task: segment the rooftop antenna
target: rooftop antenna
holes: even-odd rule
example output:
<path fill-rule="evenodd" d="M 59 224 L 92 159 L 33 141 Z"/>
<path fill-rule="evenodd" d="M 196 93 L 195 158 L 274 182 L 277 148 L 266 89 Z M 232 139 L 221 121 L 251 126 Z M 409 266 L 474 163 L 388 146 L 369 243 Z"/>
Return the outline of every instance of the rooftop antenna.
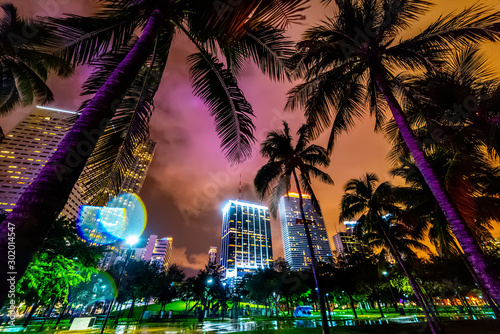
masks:
<path fill-rule="evenodd" d="M 239 187 L 239 194 L 238 199 L 241 200 L 242 190 L 241 176 L 241 172 L 240 174 L 240 178 Z"/>

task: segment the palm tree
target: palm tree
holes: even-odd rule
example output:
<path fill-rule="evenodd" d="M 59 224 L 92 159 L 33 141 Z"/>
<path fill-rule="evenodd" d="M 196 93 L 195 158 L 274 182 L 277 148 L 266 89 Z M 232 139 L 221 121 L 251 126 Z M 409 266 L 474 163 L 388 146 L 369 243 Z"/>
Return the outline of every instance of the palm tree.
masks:
<path fill-rule="evenodd" d="M 487 194 L 481 192 L 481 184 L 485 179 L 497 184 L 500 182 L 498 172 L 476 154 L 470 155 L 466 152 L 461 154 L 445 154 L 442 150 L 438 150 L 429 155 L 431 163 L 435 168 L 454 201 L 468 204 L 458 206 L 460 211 L 465 211 L 462 216 L 470 218 L 465 221 L 478 240 L 487 240 L 492 238 L 488 228 L 491 228 L 491 220 L 500 220 L 499 201 L 498 197 Z M 402 221 L 412 228 L 412 234 L 422 237 L 426 231 L 431 243 L 446 257 L 460 257 L 463 261 L 482 292 L 485 300 L 492 308 L 496 316 L 500 318 L 500 311 L 470 265 L 456 241 L 444 216 L 430 190 L 412 160 L 400 156 L 400 163 L 391 171 L 393 175 L 402 177 L 408 186 L 395 188 L 395 196 L 404 202 L 405 208 L 401 215 Z"/>
<path fill-rule="evenodd" d="M 421 140 L 423 149 L 435 171 L 476 239 L 482 243 L 491 238 L 491 221 L 500 221 L 499 196 L 500 173 L 496 163 L 498 156 L 498 137 L 500 133 L 498 124 L 499 86 L 493 70 L 486 57 L 475 47 L 469 47 L 454 54 L 445 65 L 434 71 L 421 76 L 401 75 L 400 80 L 416 95 L 422 99 L 408 99 L 403 106 L 409 123 L 417 137 Z M 499 318 L 500 312 L 491 299 L 488 292 L 457 244 L 450 227 L 425 181 L 412 159 L 394 122 L 389 122 L 385 128 L 394 146 L 389 156 L 396 167 L 391 173 L 404 178 L 408 187 L 401 188 L 398 196 L 406 199 L 407 207 L 403 219 L 421 232 L 428 229 L 428 235 L 431 241 L 444 255 L 455 254 L 462 258 L 485 298 Z"/>
<path fill-rule="evenodd" d="M 307 30 L 296 54 L 292 59 L 296 67 L 297 76 L 303 79 L 304 83 L 298 85 L 289 92 L 287 109 L 305 108 L 305 114 L 315 137 L 328 127 L 332 127 L 328 148 L 332 149 L 338 135 L 352 128 L 356 120 L 364 114 L 366 103 L 370 108 L 370 113 L 376 118 L 376 129 L 380 129 L 384 121 L 384 108 L 389 109 L 406 145 L 444 214 L 465 255 L 497 304 L 500 304 L 500 280 L 488 264 L 478 244 L 427 159 L 403 112 L 399 102 L 394 93 L 395 86 L 401 86 L 395 73 L 402 69 L 419 73 L 436 70 L 442 63 L 450 48 L 459 48 L 475 43 L 500 40 L 498 25 L 500 21 L 500 12 L 477 4 L 458 13 L 443 16 L 415 36 L 405 39 L 397 36 L 428 10 L 431 4 L 422 0 L 337 0 L 338 14 L 321 25 Z M 410 91 L 404 98 L 417 98 Z"/>
<path fill-rule="evenodd" d="M 302 189 L 310 194 L 313 203 L 319 212 L 319 206 L 311 186 L 311 177 L 315 177 L 328 184 L 333 184 L 331 177 L 316 167 L 328 167 L 330 160 L 325 149 L 317 145 L 310 144 L 310 131 L 307 125 L 301 126 L 297 133 L 298 137 L 297 143 L 294 147 L 287 122 L 283 122 L 284 127 L 283 131 L 272 131 L 268 133 L 266 139 L 261 145 L 261 155 L 270 160 L 258 170 L 253 184 L 261 200 L 270 194 L 270 212 L 276 218 L 279 199 L 290 190 L 292 177 L 299 196 L 299 204 L 312 264 L 312 271 L 319 299 L 322 321 L 323 333 L 329 333 L 324 297 L 318 281 L 318 265 L 312 242 L 309 225 L 304 212 Z"/>
<path fill-rule="evenodd" d="M 42 51 L 41 48 L 47 40 L 52 39 L 54 32 L 38 20 L 27 21 L 20 18 L 14 5 L 10 4 L 0 5 L 3 12 L 0 22 L 0 74 L 2 79 L 0 83 L 0 115 L 6 115 L 19 105 L 24 106 L 32 104 L 36 100 L 40 105 L 53 101 L 53 94 L 45 82 L 49 73 L 54 71 L 58 76 L 66 77 L 73 73 L 73 69 L 70 63 L 47 52 Z M 3 137 L 3 133 L 0 127 L 0 143 Z"/>
<path fill-rule="evenodd" d="M 442 333 L 441 328 L 434 314 L 429 312 L 430 309 L 420 288 L 413 275 L 406 265 L 403 259 L 409 260 L 415 257 L 413 249 L 426 250 L 426 247 L 419 242 L 409 238 L 410 230 L 403 224 L 395 219 L 395 215 L 400 211 L 393 197 L 393 186 L 388 182 L 384 182 L 377 185 L 378 179 L 375 175 L 367 173 L 363 178 L 349 180 L 344 188 L 345 192 L 341 201 L 341 212 L 339 216 L 339 221 L 350 220 L 358 216 L 355 232 L 359 237 L 365 239 L 371 247 L 382 247 L 388 251 L 399 264 L 407 277 L 416 297 L 417 301 L 422 309 L 433 333 Z"/>
<path fill-rule="evenodd" d="M 102 54 L 108 52 L 124 54 L 122 60 L 111 70 L 106 78 L 100 77 L 102 83 L 80 114 L 78 120 L 59 145 L 56 151 L 31 185 L 26 190 L 0 228 L 0 251 L 7 252 L 7 237 L 9 227 L 16 230 L 17 255 L 16 270 L 18 275 L 22 275 L 33 254 L 37 249 L 51 223 L 63 208 L 89 157 L 130 87 L 150 59 L 149 68 L 164 66 L 174 33 L 184 33 L 199 51 L 188 58 L 195 94 L 204 100 L 215 119 L 216 129 L 222 141 L 221 145 L 230 161 L 234 163 L 241 161 L 250 154 L 254 127 L 252 122 L 253 110 L 238 87 L 233 73 L 239 69 L 243 60 L 250 58 L 257 63 L 264 72 L 274 79 L 282 79 L 288 77 L 284 60 L 290 52 L 290 43 L 283 36 L 283 29 L 290 23 L 303 18 L 300 14 L 306 0 L 256 0 L 224 4 L 223 8 L 215 6 L 212 2 L 188 1 L 124 0 L 108 0 L 102 2 L 102 11 L 90 18 L 73 15 L 63 19 L 47 19 L 54 29 L 58 30 L 60 38 L 52 44 L 58 44 L 62 38 L 68 43 L 59 53 L 78 64 L 94 61 Z M 142 110 L 141 118 L 148 116 L 155 90 L 144 86 L 136 110 Z M 215 56 L 219 51 L 227 59 L 227 68 Z M 143 31 L 141 36 L 135 41 L 133 33 L 137 30 Z M 7 259 L 2 257 L 0 264 L 3 269 L 7 268 Z M 95 178 L 104 177 L 96 171 Z M 6 295 L 2 284 L 2 299 Z"/>

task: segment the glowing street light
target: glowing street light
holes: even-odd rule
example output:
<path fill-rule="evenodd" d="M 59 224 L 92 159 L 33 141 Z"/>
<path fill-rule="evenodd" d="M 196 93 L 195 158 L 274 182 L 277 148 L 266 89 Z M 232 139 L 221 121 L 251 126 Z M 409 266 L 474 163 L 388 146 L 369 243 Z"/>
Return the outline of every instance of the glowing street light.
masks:
<path fill-rule="evenodd" d="M 138 236 L 132 235 L 134 236 L 131 236 L 126 239 L 126 243 L 130 245 L 131 246 L 137 243 L 139 240 Z"/>

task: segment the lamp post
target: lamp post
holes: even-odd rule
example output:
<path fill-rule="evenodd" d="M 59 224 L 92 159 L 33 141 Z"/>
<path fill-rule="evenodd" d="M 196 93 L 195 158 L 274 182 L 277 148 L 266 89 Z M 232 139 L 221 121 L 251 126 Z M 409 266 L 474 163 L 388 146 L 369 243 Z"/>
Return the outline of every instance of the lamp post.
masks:
<path fill-rule="evenodd" d="M 333 328 L 333 323 L 331 313 L 332 311 L 330 307 L 329 298 L 329 293 L 327 293 L 325 294 L 326 298 L 325 297 L 326 301 L 328 312 L 330 323 L 330 324 Z"/>
<path fill-rule="evenodd" d="M 207 310 L 208 293 L 209 289 L 209 285 L 211 285 L 213 281 L 213 280 L 210 276 L 206 281 L 205 292 L 204 290 L 203 300 L 203 304 L 200 311 L 198 319 L 199 322 L 203 322 L 204 317 Z"/>
<path fill-rule="evenodd" d="M 273 296 L 274 298 L 273 297 L 275 304 L 275 308 L 276 316 L 277 320 L 279 317 L 278 308 L 276 294 L 277 293 L 273 292 Z"/>
<path fill-rule="evenodd" d="M 398 312 L 402 315 L 404 315 L 403 312 L 405 311 L 402 309 L 400 310 L 396 299 L 392 288 L 390 282 L 390 278 L 389 281 L 389 289 L 391 293 L 393 300 L 394 307 L 396 312 Z M 388 272 L 386 271 L 382 271 L 382 275 L 386 277 L 387 279 L 388 275 Z"/>
<path fill-rule="evenodd" d="M 131 250 L 132 246 L 133 245 L 138 242 L 138 237 L 136 236 L 130 236 L 126 241 L 126 242 L 129 246 L 128 250 L 127 251 L 127 255 L 121 271 L 120 274 L 119 279 L 117 283 L 117 295 L 118 293 L 120 284 L 122 280 L 123 276 L 126 266 L 131 254 Z M 103 334 L 105 328 L 111 311 L 113 305 L 117 297 L 113 297 L 108 309 L 105 320 L 101 329 L 101 334 Z"/>

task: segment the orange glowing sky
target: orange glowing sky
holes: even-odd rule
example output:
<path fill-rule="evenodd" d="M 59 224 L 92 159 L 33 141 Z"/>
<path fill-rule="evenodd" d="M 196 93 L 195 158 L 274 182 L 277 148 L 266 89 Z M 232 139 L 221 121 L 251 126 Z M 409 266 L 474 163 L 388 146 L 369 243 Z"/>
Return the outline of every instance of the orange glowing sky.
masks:
<path fill-rule="evenodd" d="M 147 207 L 149 220 L 144 236 L 147 240 L 147 234 L 170 235 L 174 237 L 174 253 L 172 261 L 192 270 L 203 268 L 207 262 L 209 245 L 220 247 L 221 219 L 221 208 L 226 200 L 237 198 L 240 173 L 243 181 L 243 199 L 257 201 L 252 184 L 256 172 L 265 162 L 258 154 L 258 149 L 256 145 L 252 158 L 239 166 L 229 166 L 219 148 L 219 140 L 214 132 L 213 120 L 200 100 L 193 97 L 188 78 L 185 57 L 194 50 L 183 36 L 176 36 L 160 89 L 155 98 L 156 109 L 151 122 L 151 138 L 157 142 L 156 153 L 141 195 Z M 332 156 L 332 164 L 327 170 L 336 183 L 332 187 L 315 182 L 314 187 L 321 204 L 330 239 L 339 229 L 338 221 L 339 203 L 345 183 L 351 178 L 357 178 L 368 172 L 375 172 L 382 181 L 392 179 L 388 173 L 390 166 L 386 158 L 389 146 L 383 135 L 373 133 L 373 120 L 366 118 L 356 126 L 354 130 L 340 138 Z M 240 85 L 256 114 L 257 138 L 259 142 L 263 140 L 267 131 L 281 127 L 281 119 L 287 119 L 295 132 L 303 121 L 301 113 L 284 114 L 285 94 L 294 84 L 273 83 L 254 66 L 249 64 L 239 80 Z M 91 14 L 95 7 L 95 1 L 41 0 L 24 0 L 16 4 L 25 16 L 42 15 L 54 16 L 62 13 Z M 50 106 L 72 110 L 76 109 L 82 99 L 78 96 L 81 84 L 89 73 L 89 68 L 79 68 L 75 77 L 64 80 L 52 78 L 48 81 L 55 93 L 56 101 Z M 305 13 L 307 18 L 304 24 L 291 27 L 289 33 L 296 41 L 308 26 L 316 24 L 327 15 L 331 16 L 334 12 L 333 6 L 326 8 L 321 5 L 319 0 L 315 0 Z M 437 1 L 434 10 L 417 22 L 410 34 L 418 32 L 442 13 L 461 9 L 476 2 L 467 0 L 445 1 Z M 279 221 L 272 219 L 273 245 L 275 257 L 284 256 Z M 30 109 L 24 108 L 0 120 L 2 127 L 7 131 L 18 122 Z M 500 46 L 492 46 L 487 49 L 494 63 L 500 64 Z M 500 2 L 491 0 L 484 2 L 495 6 L 500 10 Z M 326 135 L 317 140 L 317 144 L 326 145 Z"/>

